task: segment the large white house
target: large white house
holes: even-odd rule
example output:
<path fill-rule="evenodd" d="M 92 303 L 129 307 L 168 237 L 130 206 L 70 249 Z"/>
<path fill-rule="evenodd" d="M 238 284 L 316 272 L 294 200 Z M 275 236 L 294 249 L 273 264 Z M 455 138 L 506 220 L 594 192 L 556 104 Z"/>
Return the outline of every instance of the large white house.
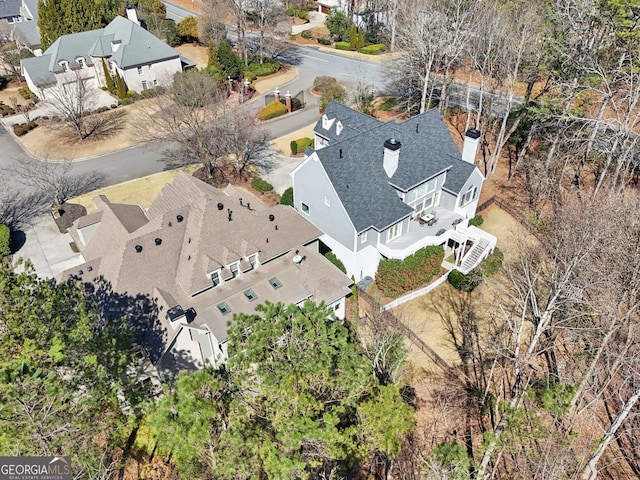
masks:
<path fill-rule="evenodd" d="M 386 123 L 331 101 L 314 129 L 315 150 L 306 152 L 307 158 L 292 171 L 295 208 L 325 234 L 320 238 L 343 262 L 349 274 L 359 280 L 366 276 L 375 276 L 381 258 L 404 259 L 425 246 L 442 244 L 456 254 L 456 266 L 467 273 L 494 249 L 497 238 L 467 223 L 475 214 L 484 178 L 474 163 L 480 132 L 470 129 L 461 155 L 436 108 L 399 123 L 393 122 Z"/>
<path fill-rule="evenodd" d="M 106 85 L 103 61 L 106 65 L 109 73 L 114 78 L 117 72 L 124 80 L 128 89 L 138 92 L 160 85 L 169 83 L 175 73 L 194 66 L 193 62 L 181 56 L 179 52 L 150 33 L 140 26 L 134 8 L 127 8 L 128 18 L 118 16 L 104 28 L 60 36 L 41 56 L 21 60 L 22 70 L 28 86 L 40 99 L 47 99 L 51 89 L 55 89 L 82 78 L 87 88 L 98 89 Z"/>

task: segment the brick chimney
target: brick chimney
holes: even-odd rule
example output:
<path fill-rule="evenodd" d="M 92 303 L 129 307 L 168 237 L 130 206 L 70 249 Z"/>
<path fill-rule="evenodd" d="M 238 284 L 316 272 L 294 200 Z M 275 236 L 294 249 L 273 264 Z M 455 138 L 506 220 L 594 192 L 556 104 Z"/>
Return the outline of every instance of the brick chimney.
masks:
<path fill-rule="evenodd" d="M 385 172 L 390 179 L 397 169 L 399 162 L 399 156 L 401 145 L 399 141 L 394 138 L 384 141 L 383 166 Z"/>
<path fill-rule="evenodd" d="M 481 132 L 474 128 L 467 130 L 465 135 L 463 148 L 462 155 L 462 160 L 463 160 L 474 165 L 481 133 Z"/>

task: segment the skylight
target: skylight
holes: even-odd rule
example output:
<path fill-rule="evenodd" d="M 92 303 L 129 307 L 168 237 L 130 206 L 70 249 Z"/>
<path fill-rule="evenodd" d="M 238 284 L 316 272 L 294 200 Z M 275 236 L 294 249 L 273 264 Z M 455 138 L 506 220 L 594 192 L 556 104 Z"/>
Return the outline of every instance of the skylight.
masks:
<path fill-rule="evenodd" d="M 282 285 L 282 283 L 276 277 L 272 277 L 269 281 L 269 282 L 274 289 L 280 288 Z"/>
<path fill-rule="evenodd" d="M 256 299 L 257 297 L 256 293 L 251 289 L 249 289 L 243 292 L 246 298 L 250 301 L 252 301 Z"/>
<path fill-rule="evenodd" d="M 231 310 L 229 306 L 224 302 L 221 303 L 216 306 L 223 315 L 224 315 L 230 312 Z"/>

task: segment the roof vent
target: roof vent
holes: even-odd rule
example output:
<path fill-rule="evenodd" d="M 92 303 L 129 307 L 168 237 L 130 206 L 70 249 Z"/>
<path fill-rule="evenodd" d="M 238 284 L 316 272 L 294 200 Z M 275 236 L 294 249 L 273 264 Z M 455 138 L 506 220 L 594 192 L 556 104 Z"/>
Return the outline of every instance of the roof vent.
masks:
<path fill-rule="evenodd" d="M 177 214 L 176 219 L 178 223 L 182 222 L 184 218 L 183 217 L 182 215 L 178 215 Z"/>
<path fill-rule="evenodd" d="M 273 222 L 275 220 L 275 216 L 273 214 L 269 214 L 269 221 Z"/>
<path fill-rule="evenodd" d="M 293 263 L 297 265 L 301 263 L 302 263 L 304 257 L 300 255 L 295 255 L 292 260 L 293 260 Z"/>
<path fill-rule="evenodd" d="M 343 150 L 341 149 L 339 149 L 339 158 L 342 159 L 343 157 Z"/>
<path fill-rule="evenodd" d="M 228 209 L 228 221 L 232 221 L 232 210 Z"/>
<path fill-rule="evenodd" d="M 172 222 L 168 222 L 168 226 L 171 227 L 172 227 Z"/>
<path fill-rule="evenodd" d="M 135 247 L 135 251 L 138 253 L 142 252 L 143 248 L 141 245 L 136 245 Z"/>
<path fill-rule="evenodd" d="M 223 202 L 222 204 L 221 202 L 217 204 L 218 211 L 219 210 L 223 210 L 224 208 Z"/>
<path fill-rule="evenodd" d="M 243 199 L 241 198 L 239 198 L 239 202 L 242 207 L 243 205 Z"/>
<path fill-rule="evenodd" d="M 393 151 L 399 150 L 401 146 L 401 143 L 397 140 L 395 138 L 391 138 L 391 139 L 386 140 L 384 144 L 384 148 Z"/>
<path fill-rule="evenodd" d="M 160 238 L 155 238 L 155 245 L 161 245 L 162 241 L 162 239 Z"/>
<path fill-rule="evenodd" d="M 93 269 L 93 267 L 92 266 L 88 266 L 87 269 L 87 271 L 92 271 Z"/>

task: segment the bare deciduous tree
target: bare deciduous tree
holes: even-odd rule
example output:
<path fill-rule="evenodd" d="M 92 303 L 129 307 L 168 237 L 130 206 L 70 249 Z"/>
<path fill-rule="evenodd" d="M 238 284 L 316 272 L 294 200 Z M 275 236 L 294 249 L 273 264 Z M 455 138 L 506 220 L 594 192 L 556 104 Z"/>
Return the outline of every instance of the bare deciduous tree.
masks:
<path fill-rule="evenodd" d="M 72 174 L 72 162 L 68 160 L 60 161 L 55 161 L 47 159 L 39 160 L 28 156 L 24 156 L 17 160 L 18 165 L 7 172 L 19 183 L 36 190 L 48 206 L 55 204 L 60 205 L 70 198 L 99 188 L 104 185 L 105 177 L 103 173 L 96 171 L 85 174 Z"/>
<path fill-rule="evenodd" d="M 90 79 L 84 76 L 78 71 L 67 72 L 65 81 L 56 87 L 48 89 L 46 101 L 79 138 L 83 140 L 89 137 L 101 137 L 115 135 L 122 127 L 122 121 L 126 113 L 122 111 L 112 111 L 99 114 L 92 114 L 97 107 L 97 101 L 96 94 L 88 84 Z"/>

